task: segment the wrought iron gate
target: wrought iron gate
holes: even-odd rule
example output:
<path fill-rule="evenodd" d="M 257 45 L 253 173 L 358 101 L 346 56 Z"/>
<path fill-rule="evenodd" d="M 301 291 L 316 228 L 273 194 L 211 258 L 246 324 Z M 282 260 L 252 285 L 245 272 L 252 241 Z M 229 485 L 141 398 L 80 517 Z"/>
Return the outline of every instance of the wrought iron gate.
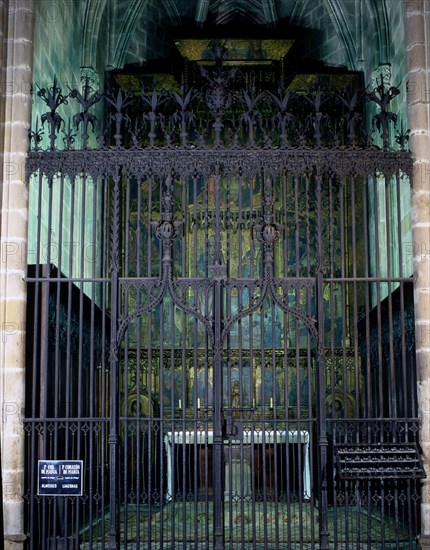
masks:
<path fill-rule="evenodd" d="M 413 315 L 411 289 L 403 232 L 410 160 L 404 151 L 388 151 L 389 112 L 378 113 L 382 134 L 382 149 L 371 146 L 367 134 L 357 130 L 354 105 L 330 112 L 345 125 L 341 133 L 329 133 L 321 109 L 321 90 L 313 90 L 297 110 L 310 124 L 299 133 L 285 99 L 255 94 L 252 87 L 241 95 L 228 95 L 223 84 L 232 80 L 219 63 L 206 95 L 172 93 L 171 127 L 158 115 L 159 92 L 142 93 L 142 103 L 149 106 L 141 127 L 130 125 L 133 96 L 119 92 L 105 97 L 112 106 L 113 135 L 100 134 L 98 148 L 90 149 L 89 125 L 94 122 L 87 110 L 101 100 L 98 94 L 71 92 L 83 109 L 74 120 L 82 127 L 81 148 L 74 149 L 72 132 L 65 133 L 65 150 L 55 150 L 61 120 L 57 111 L 65 101 L 57 84 L 38 93 L 51 110 L 44 119 L 51 127 L 49 151 L 40 151 L 41 132 L 33 132 L 36 149 L 29 157 L 31 207 L 35 212 L 29 247 L 29 324 L 26 431 L 27 437 L 27 523 L 30 548 L 415 548 L 418 524 L 420 466 L 413 352 Z M 40 495 L 36 460 L 83 459 L 84 490 L 81 496 Z M 192 123 L 191 101 L 203 102 L 210 121 L 204 129 Z M 236 133 L 227 134 L 233 102 L 246 106 Z M 375 93 L 388 93 L 382 86 Z"/>

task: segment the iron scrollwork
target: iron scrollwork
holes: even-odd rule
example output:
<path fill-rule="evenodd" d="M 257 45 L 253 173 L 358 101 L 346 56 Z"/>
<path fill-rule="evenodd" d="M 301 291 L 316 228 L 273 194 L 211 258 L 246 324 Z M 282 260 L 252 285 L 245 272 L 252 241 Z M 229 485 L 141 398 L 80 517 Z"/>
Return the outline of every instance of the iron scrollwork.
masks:
<path fill-rule="evenodd" d="M 250 304 L 246 307 L 240 308 L 235 315 L 226 320 L 222 333 L 222 341 L 226 338 L 232 326 L 243 318 L 252 314 L 262 307 L 269 293 L 274 303 L 279 306 L 281 310 L 304 323 L 312 336 L 316 340 L 318 336 L 316 328 L 316 319 L 312 317 L 304 315 L 297 307 L 293 307 L 288 304 L 288 290 L 281 285 L 283 292 L 283 297 L 279 297 L 277 281 L 274 268 L 274 245 L 281 235 L 282 225 L 275 222 L 273 210 L 274 206 L 274 201 L 272 193 L 272 181 L 267 177 L 265 184 L 265 192 L 263 200 L 263 220 L 261 224 L 255 225 L 254 229 L 257 240 L 261 243 L 264 251 L 263 258 L 263 270 L 264 276 L 262 280 L 254 280 L 252 285 L 248 285 L 248 290 L 254 290 L 251 294 Z M 301 287 L 303 283 L 301 278 L 293 279 L 289 280 L 292 286 Z M 258 290 L 258 297 L 253 298 L 255 290 Z M 309 281 L 305 280 L 305 286 L 307 286 Z M 235 281 L 232 281 L 232 285 L 235 286 Z"/>
<path fill-rule="evenodd" d="M 163 249 L 162 266 L 162 271 L 160 279 L 151 279 L 145 283 L 151 284 L 152 288 L 155 292 L 149 294 L 147 303 L 140 305 L 131 313 L 120 318 L 116 344 L 118 346 L 123 338 L 124 333 L 131 321 L 146 313 L 153 311 L 157 305 L 161 303 L 167 292 L 175 305 L 183 311 L 201 321 L 207 330 L 210 338 L 213 339 L 212 327 L 208 319 L 199 311 L 198 307 L 194 307 L 187 304 L 183 297 L 187 288 L 183 288 L 179 281 L 175 280 L 173 272 L 173 241 L 178 238 L 183 221 L 175 219 L 174 210 L 173 185 L 172 176 L 166 177 L 165 190 L 161 199 L 163 207 L 163 214 L 161 219 L 157 221 L 152 221 L 150 225 L 154 228 L 156 237 L 161 241 Z M 206 286 L 204 281 L 198 281 L 198 284 Z M 194 283 L 191 281 L 187 281 L 187 286 Z M 177 293 L 180 289 L 182 297 Z"/>

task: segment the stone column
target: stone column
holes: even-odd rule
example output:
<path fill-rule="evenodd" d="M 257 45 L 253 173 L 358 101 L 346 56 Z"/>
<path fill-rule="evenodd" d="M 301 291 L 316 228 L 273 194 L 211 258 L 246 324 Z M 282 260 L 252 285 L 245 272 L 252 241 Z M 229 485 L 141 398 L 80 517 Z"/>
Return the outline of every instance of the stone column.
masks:
<path fill-rule="evenodd" d="M 414 158 L 412 209 L 415 291 L 416 352 L 418 373 L 418 395 L 420 414 L 420 437 L 426 463 L 427 479 L 424 480 L 422 488 L 422 523 L 421 528 L 423 548 L 430 548 L 430 0 L 404 0 L 405 10 L 405 37 L 408 85 L 408 110 L 410 134 L 410 149 Z"/>
<path fill-rule="evenodd" d="M 0 167 L 2 178 L 0 189 L 0 383 L 0 413 L 3 489 L 3 501 L 5 550 L 23 548 L 24 532 L 23 512 L 24 472 L 24 436 L 22 420 L 24 407 L 26 293 L 24 279 L 26 272 L 26 251 L 28 204 L 27 187 L 24 180 L 24 163 L 29 144 L 28 135 L 31 112 L 30 84 L 32 80 L 34 10 L 34 0 L 3 0 L 1 25 L 2 29 L 0 107 Z"/>

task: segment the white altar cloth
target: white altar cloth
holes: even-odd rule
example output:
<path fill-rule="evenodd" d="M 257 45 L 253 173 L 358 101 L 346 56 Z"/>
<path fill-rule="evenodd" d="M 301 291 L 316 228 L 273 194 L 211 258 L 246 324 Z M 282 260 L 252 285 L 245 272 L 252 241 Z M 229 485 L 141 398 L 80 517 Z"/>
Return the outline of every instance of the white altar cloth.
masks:
<path fill-rule="evenodd" d="M 293 444 L 301 443 L 304 447 L 303 474 L 303 495 L 304 499 L 310 499 L 311 495 L 310 452 L 309 446 L 310 438 L 309 432 L 305 430 L 244 430 L 241 439 L 229 439 L 225 441 L 225 445 L 258 445 L 263 443 L 267 445 L 276 443 L 281 444 L 286 443 L 288 433 L 288 443 Z M 166 500 L 171 501 L 173 492 L 173 445 L 213 445 L 213 430 L 179 430 L 172 432 L 167 432 L 164 439 L 165 446 L 167 457 L 167 485 Z"/>

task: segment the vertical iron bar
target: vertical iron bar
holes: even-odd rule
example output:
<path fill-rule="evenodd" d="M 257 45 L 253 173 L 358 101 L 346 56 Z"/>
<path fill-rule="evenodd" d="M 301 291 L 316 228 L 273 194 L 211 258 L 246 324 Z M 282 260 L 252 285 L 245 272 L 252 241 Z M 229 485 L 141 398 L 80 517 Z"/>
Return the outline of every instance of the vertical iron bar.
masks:
<path fill-rule="evenodd" d="M 357 256 L 357 244 L 360 237 L 357 233 L 356 215 L 357 215 L 356 195 L 357 191 L 356 186 L 356 179 L 354 175 L 350 175 L 350 193 L 351 197 L 350 202 L 351 235 L 352 263 L 352 276 L 354 280 L 352 294 L 353 324 L 353 340 L 354 362 L 354 369 L 355 391 L 357 396 L 360 391 L 360 361 L 359 344 L 358 321 L 358 310 L 359 306 L 358 299 L 357 266 L 358 261 Z M 355 408 L 355 415 L 357 418 L 360 416 L 359 401 L 357 398 Z"/>
<path fill-rule="evenodd" d="M 144 357 L 141 351 L 142 346 L 141 341 L 142 329 L 146 315 L 135 318 L 136 328 L 136 341 L 131 344 L 136 347 L 136 407 L 135 416 L 132 420 L 135 427 L 135 447 L 136 451 L 135 476 L 133 483 L 132 489 L 135 493 L 136 513 L 136 530 L 134 535 L 137 543 L 137 549 L 140 549 L 141 529 L 141 504 L 142 500 L 141 493 L 144 489 L 145 469 L 150 463 L 149 459 L 145 462 L 145 458 L 143 450 L 149 452 L 150 431 L 148 429 L 148 424 L 149 418 L 153 415 L 152 404 L 147 380 L 148 372 L 146 376 L 147 406 L 147 411 L 142 410 L 142 406 L 140 396 L 145 395 L 142 391 L 143 381 L 142 372 L 142 368 Z M 137 189 L 137 226 L 136 230 L 137 264 L 136 274 L 139 276 L 142 268 L 141 263 L 141 228 L 142 208 L 141 185 L 139 179 L 128 176 L 127 181 L 128 188 L 133 183 Z M 125 352 L 124 363 L 124 369 L 128 360 L 128 352 Z M 125 252 L 126 257 L 130 255 L 130 252 L 126 247 Z M 126 462 L 126 468 L 128 468 L 128 462 Z M 127 416 L 129 415 L 127 406 Z"/>
<path fill-rule="evenodd" d="M 322 176 L 316 167 L 315 176 L 316 180 L 317 220 L 316 228 L 317 260 L 318 258 L 316 289 L 317 297 L 317 310 L 318 332 L 316 373 L 317 395 L 317 422 L 319 461 L 320 485 L 320 517 L 320 550 L 329 550 L 328 510 L 327 481 L 327 449 L 328 445 L 326 419 L 326 402 L 325 395 L 326 391 L 325 372 L 324 337 L 324 300 L 323 296 L 324 288 L 324 256 L 322 198 Z"/>
<path fill-rule="evenodd" d="M 41 346 L 40 350 L 41 372 L 40 398 L 41 404 L 40 415 L 44 421 L 44 427 L 43 432 L 44 438 L 43 449 L 41 453 L 41 458 L 45 460 L 55 458 L 52 454 L 51 437 L 48 430 L 48 425 L 50 413 L 49 407 L 50 403 L 50 394 L 49 351 L 50 344 L 49 331 L 49 316 L 50 284 L 49 279 L 51 271 L 50 265 L 51 261 L 52 226 L 53 176 L 48 176 L 48 220 L 46 232 L 46 259 L 42 266 L 42 276 L 43 280 L 42 287 L 41 326 Z M 56 534 L 57 520 L 57 499 L 53 498 L 51 503 L 47 503 L 45 498 L 43 505 L 45 515 L 47 509 L 53 516 L 52 525 L 51 527 L 46 519 L 43 523 L 43 544 L 46 544 L 51 535 L 55 538 Z"/>
<path fill-rule="evenodd" d="M 88 460 L 89 478 L 89 486 L 87 489 L 88 494 L 89 510 L 88 518 L 91 530 L 94 519 L 93 500 L 96 487 L 94 476 L 96 455 L 95 450 L 95 428 L 97 420 L 96 399 L 96 378 L 97 374 L 96 363 L 97 359 L 95 354 L 96 344 L 96 315 L 97 291 L 100 284 L 93 281 L 91 284 L 91 290 L 90 294 L 91 298 L 90 325 L 89 389 L 89 407 L 87 411 L 87 415 L 90 419 L 89 446 L 89 456 Z M 91 276 L 94 280 L 97 276 L 101 277 L 99 266 L 96 270 L 97 259 L 97 245 L 98 239 L 96 222 L 99 205 L 97 200 L 98 190 L 98 182 L 96 176 L 91 179 L 92 185 L 92 225 L 91 244 L 88 248 L 91 252 Z M 79 525 L 79 515 L 77 521 Z"/>
<path fill-rule="evenodd" d="M 363 338 L 365 342 L 366 355 L 363 362 L 365 362 L 365 381 L 366 383 L 363 415 L 368 418 L 374 415 L 373 395 L 372 386 L 372 368 L 370 356 L 370 321 L 369 317 L 370 309 L 370 295 L 371 283 L 365 281 L 364 286 L 364 298 L 365 334 Z M 364 278 L 369 277 L 370 272 L 369 267 L 369 250 L 368 246 L 369 240 L 369 216 L 368 218 L 369 183 L 366 177 L 362 183 L 363 228 L 363 238 L 364 248 L 363 246 Z"/>
<path fill-rule="evenodd" d="M 128 464 L 129 442 L 129 431 L 130 421 L 128 411 L 129 404 L 128 381 L 128 377 L 129 369 L 134 367 L 129 363 L 130 351 L 130 330 L 127 330 L 124 335 L 122 345 L 123 349 L 123 353 L 118 366 L 118 386 L 119 400 L 118 404 L 119 414 L 119 432 L 124 434 L 122 444 L 120 448 L 119 459 L 125 465 L 118 470 L 122 475 L 122 479 L 118 480 L 118 484 L 122 484 L 123 492 L 123 497 L 119 503 L 123 510 L 123 520 L 122 531 L 124 540 L 128 540 L 128 493 L 129 495 L 128 487 L 129 471 Z M 125 295 L 123 304 L 121 295 L 118 296 L 118 314 L 121 315 L 124 310 L 124 315 L 128 315 L 129 311 L 129 289 L 122 291 Z M 127 248 L 125 250 L 123 268 L 125 268 Z M 128 177 L 125 182 L 127 190 L 129 186 Z M 137 406 L 139 408 L 140 397 L 138 395 Z M 137 364 L 135 361 L 135 367 L 137 371 Z"/>
<path fill-rule="evenodd" d="M 393 283 L 389 281 L 387 285 L 388 317 L 389 351 L 389 368 L 387 369 L 389 374 L 388 388 L 389 394 L 388 411 L 391 418 L 397 417 L 397 391 L 395 367 L 393 327 L 393 296 L 392 298 Z M 390 198 L 391 192 L 391 187 L 390 176 L 384 173 L 385 209 L 386 231 L 386 247 L 387 277 L 399 276 L 398 272 L 392 265 L 392 238 L 391 234 L 394 228 L 394 224 L 391 218 Z"/>
<path fill-rule="evenodd" d="M 119 289 L 120 253 L 120 184 L 121 176 L 118 170 L 113 176 L 112 205 L 111 240 L 111 340 L 109 361 L 110 365 L 110 427 L 108 440 L 110 461 L 110 507 L 109 540 L 107 546 L 108 550 L 119 550 L 119 518 L 118 509 L 119 487 L 119 406 L 118 399 L 119 395 L 118 386 L 119 377 L 118 366 L 117 328 Z"/>
<path fill-rule="evenodd" d="M 405 298 L 404 294 L 405 288 L 404 282 L 400 282 L 400 326 L 402 327 L 401 334 L 401 384 L 402 388 L 401 395 L 403 402 L 403 409 L 400 414 L 405 418 L 414 416 L 414 408 L 408 408 L 409 395 L 411 395 L 411 399 L 413 403 L 414 392 L 407 392 L 409 387 L 406 356 L 406 342 L 405 329 L 406 325 L 405 318 Z M 401 177 L 398 170 L 395 175 L 396 183 L 396 193 L 397 233 L 397 246 L 399 253 L 398 263 L 399 275 L 402 280 L 405 276 L 403 265 L 403 252 L 402 231 L 401 187 L 400 183 Z M 408 433 L 408 424 L 405 425 L 407 435 Z"/>
<path fill-rule="evenodd" d="M 56 302 L 55 325 L 55 352 L 54 367 L 55 371 L 54 375 L 55 379 L 55 395 L 60 396 L 63 391 L 63 380 L 61 380 L 62 374 L 60 371 L 61 360 L 60 353 L 60 330 L 65 328 L 61 326 L 61 302 L 62 284 L 60 281 L 62 274 L 62 253 L 63 223 L 63 208 L 64 202 L 63 198 L 64 188 L 64 174 L 60 173 L 60 182 L 59 199 L 57 212 L 59 212 L 58 229 L 59 236 L 57 246 L 57 275 L 58 279 L 57 286 Z M 59 502 L 59 514 L 63 513 L 64 517 L 60 519 L 61 536 L 66 540 L 68 536 L 68 503 L 65 498 L 61 506 Z M 59 403 L 60 399 L 57 396 L 55 400 L 54 414 L 55 418 L 63 415 L 63 411 L 59 412 Z M 60 458 L 58 454 L 58 448 L 56 448 L 54 453 L 55 457 Z M 56 430 L 57 441 L 56 446 L 58 445 L 58 430 Z M 67 439 L 68 434 L 66 430 L 65 434 Z M 61 457 L 67 459 L 67 455 Z"/>
<path fill-rule="evenodd" d="M 81 280 L 79 287 L 79 315 L 78 358 L 78 374 L 77 387 L 78 391 L 77 406 L 76 434 L 77 440 L 74 456 L 81 458 L 82 456 L 81 452 L 82 440 L 81 433 L 82 425 L 81 418 L 88 416 L 88 412 L 85 408 L 85 403 L 87 396 L 88 385 L 85 379 L 85 369 L 84 362 L 87 358 L 84 348 L 84 295 L 86 284 L 84 281 L 87 275 L 85 267 L 86 233 L 86 216 L 88 183 L 89 173 L 83 173 L 80 178 L 81 191 L 80 232 L 80 263 L 79 276 Z M 79 519 L 81 504 L 81 500 L 77 499 L 75 506 L 76 514 L 76 529 L 79 533 Z M 91 353 L 89 349 L 87 353 Z"/>
<path fill-rule="evenodd" d="M 382 337 L 381 314 L 381 282 L 378 281 L 373 284 L 376 286 L 376 300 L 377 322 L 378 361 L 377 365 L 378 371 L 378 402 L 379 400 L 378 417 L 383 418 L 386 405 L 384 397 L 383 363 L 382 350 Z M 379 233 L 380 211 L 378 176 L 376 170 L 373 174 L 374 212 L 375 249 L 374 253 L 375 271 L 372 275 L 381 280 L 380 238 Z M 380 441 L 383 442 L 383 434 L 381 428 Z"/>
<path fill-rule="evenodd" d="M 337 181 L 334 177 L 334 183 L 339 187 L 339 216 L 340 248 L 340 256 L 339 260 L 340 264 L 340 277 L 344 279 L 347 273 L 348 253 L 346 227 L 348 213 L 347 204 L 347 189 L 343 180 Z M 350 323 L 348 307 L 347 284 L 343 281 L 340 284 L 342 329 L 342 382 L 343 402 L 347 405 L 347 382 L 348 378 L 347 367 L 347 356 L 346 351 L 347 343 L 350 337 L 348 330 Z"/>
<path fill-rule="evenodd" d="M 224 511 L 223 507 L 224 477 L 223 435 L 222 430 L 223 426 L 222 405 L 223 390 L 222 369 L 222 355 L 223 343 L 221 339 L 222 325 L 222 294 L 223 286 L 222 277 L 220 273 L 216 273 L 214 277 L 213 300 L 213 395 L 214 404 L 213 425 L 213 472 L 214 494 L 214 550 L 224 550 Z M 215 198 L 215 234 L 214 265 L 220 272 L 222 264 L 221 242 L 220 195 L 221 174 L 217 165 L 213 178 L 215 186 L 214 190 Z"/>
<path fill-rule="evenodd" d="M 40 417 L 40 400 L 41 368 L 40 357 L 41 333 L 42 319 L 39 314 L 43 302 L 42 283 L 40 282 L 41 258 L 41 231 L 42 205 L 43 171 L 39 169 L 37 177 L 33 176 L 32 184 L 30 187 L 30 193 L 35 193 L 37 197 L 37 213 L 35 263 L 35 268 L 34 273 L 35 281 L 32 286 L 34 289 L 34 308 L 32 316 L 33 324 L 33 335 L 32 342 L 33 354 L 32 365 L 31 418 L 33 419 Z M 37 458 L 42 458 L 40 451 L 40 443 L 35 421 L 33 420 L 31 427 L 31 443 L 30 447 L 31 451 L 30 464 L 30 514 L 29 529 L 31 534 L 30 543 L 30 550 L 34 550 L 37 546 L 35 540 L 37 531 L 35 527 L 36 505 L 35 493 L 36 481 L 36 462 Z M 45 522 L 43 510 L 39 505 L 38 509 L 39 515 L 39 521 L 42 525 L 41 531 Z M 40 530 L 38 534 L 40 538 Z"/>

